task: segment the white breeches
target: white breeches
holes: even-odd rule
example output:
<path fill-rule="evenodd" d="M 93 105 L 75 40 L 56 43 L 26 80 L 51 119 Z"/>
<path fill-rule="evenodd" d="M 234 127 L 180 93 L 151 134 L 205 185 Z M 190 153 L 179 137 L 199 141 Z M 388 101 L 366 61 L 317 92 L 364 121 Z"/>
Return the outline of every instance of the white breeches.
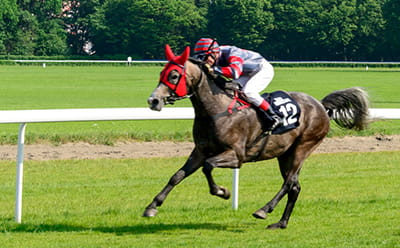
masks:
<path fill-rule="evenodd" d="M 258 106 L 262 103 L 263 99 L 259 93 L 263 90 L 269 85 L 272 80 L 274 76 L 274 70 L 271 64 L 264 60 L 263 59 L 261 70 L 255 74 L 251 76 L 241 76 L 237 81 L 243 86 L 244 84 L 243 91 L 249 99 L 250 102 L 256 106 Z"/>

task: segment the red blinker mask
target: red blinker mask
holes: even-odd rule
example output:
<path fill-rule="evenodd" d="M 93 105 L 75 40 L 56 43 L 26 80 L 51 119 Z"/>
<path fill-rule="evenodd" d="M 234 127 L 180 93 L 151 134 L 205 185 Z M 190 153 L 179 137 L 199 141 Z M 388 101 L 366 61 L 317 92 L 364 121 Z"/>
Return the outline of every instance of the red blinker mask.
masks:
<path fill-rule="evenodd" d="M 171 49 L 168 43 L 165 47 L 165 52 L 168 63 L 164 68 L 160 76 L 160 82 L 164 84 L 172 90 L 178 97 L 182 97 L 188 95 L 186 81 L 185 62 L 188 60 L 190 52 L 190 46 L 186 47 L 185 51 L 179 56 L 175 56 Z M 176 70 L 180 74 L 180 78 L 176 84 L 170 82 L 168 78 L 170 73 L 172 70 Z"/>

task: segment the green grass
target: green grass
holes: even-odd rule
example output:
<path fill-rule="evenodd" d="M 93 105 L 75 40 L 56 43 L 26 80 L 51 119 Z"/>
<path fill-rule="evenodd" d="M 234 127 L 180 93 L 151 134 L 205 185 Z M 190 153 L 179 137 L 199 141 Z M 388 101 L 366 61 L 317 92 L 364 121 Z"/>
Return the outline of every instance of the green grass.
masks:
<path fill-rule="evenodd" d="M 151 121 L 111 121 L 89 122 L 50 123 L 32 123 L 27 125 L 26 132 L 26 143 L 30 144 L 37 143 L 45 143 L 49 142 L 56 145 L 69 142 L 77 142 L 82 141 L 94 144 L 106 144 L 111 145 L 119 141 L 127 141 L 131 140 L 142 141 L 160 141 L 164 140 L 185 141 L 192 140 L 192 120 L 155 120 Z M 2 124 L 0 131 L 0 144 L 16 144 L 18 136 L 18 124 Z"/>
<path fill-rule="evenodd" d="M 0 110 L 34 109 L 89 108 L 147 107 L 146 100 L 158 82 L 158 77 L 161 67 L 157 66 L 124 67 L 120 66 L 49 66 L 45 68 L 38 66 L 0 66 Z M 400 108 L 400 102 L 399 71 L 384 70 L 379 68 L 366 71 L 360 68 L 353 69 L 342 68 L 275 68 L 275 78 L 266 91 L 271 91 L 281 89 L 291 91 L 303 91 L 319 99 L 335 90 L 356 86 L 365 87 L 371 95 L 372 107 L 379 108 Z M 108 122 L 57 123 L 43 124 L 29 124 L 27 128 L 27 143 L 49 142 L 57 144 L 67 142 L 84 141 L 92 143 L 112 144 L 118 141 L 134 140 L 191 140 L 192 120 L 176 120 L 172 121 L 142 121 Z M 355 133 L 341 130 L 335 127 L 330 135 L 349 135 L 400 134 L 400 121 L 388 120 L 373 124 L 371 130 L 361 133 Z M 1 125 L 0 134 L 0 144 L 16 142 L 18 124 Z M 176 102 L 175 106 L 184 107 L 191 106 L 189 99 Z"/>
<path fill-rule="evenodd" d="M 377 69 L 366 71 L 362 69 L 338 68 L 277 68 L 275 77 L 272 83 L 267 90 L 276 90 L 281 88 L 288 91 L 302 91 L 313 96 L 317 99 L 322 99 L 323 97 L 336 90 L 356 86 L 365 88 L 368 92 L 372 103 L 370 107 L 377 108 L 400 108 L 400 81 L 399 79 L 400 71 L 381 70 Z"/>
<path fill-rule="evenodd" d="M 278 221 L 283 211 L 285 198 L 266 221 L 253 219 L 251 213 L 269 201 L 282 185 L 276 160 L 247 164 L 241 169 L 240 182 L 239 209 L 235 211 L 231 209 L 231 202 L 209 195 L 206 181 L 200 170 L 184 181 L 172 191 L 156 217 L 149 219 L 140 217 L 144 208 L 161 189 L 176 170 L 186 159 L 181 157 L 176 158 L 123 160 L 79 160 L 36 162 L 26 162 L 23 209 L 23 223 L 19 225 L 13 222 L 15 163 L 0 161 L 0 242 L 2 247 L 208 247 L 394 247 L 400 247 L 399 209 L 400 197 L 398 190 L 400 186 L 400 152 L 381 152 L 377 153 L 350 153 L 313 155 L 306 161 L 300 177 L 302 191 L 287 230 L 265 230 L 266 225 Z M 214 171 L 216 182 L 231 188 L 231 170 L 218 169 Z"/>
<path fill-rule="evenodd" d="M 107 67 L 101 66 L 97 67 L 51 66 L 44 68 L 33 66 L 0 66 L 0 73 L 2 76 L 0 83 L 1 110 L 36 109 L 79 108 L 101 108 L 124 107 L 147 107 L 146 100 L 158 79 L 160 67 Z"/>
<path fill-rule="evenodd" d="M 144 209 L 186 159 L 182 157 L 172 158 L 109 160 L 29 161 L 25 163 L 24 183 L 23 224 L 13 222 L 15 194 L 15 162 L 0 160 L 0 247 L 238 247 L 400 247 L 399 200 L 400 152 L 382 152 L 377 153 L 349 153 L 312 155 L 306 162 L 300 177 L 302 191 L 287 230 L 265 231 L 266 225 L 279 221 L 284 207 L 284 199 L 266 221 L 256 220 L 250 214 L 269 201 L 282 185 L 276 160 L 245 165 L 241 170 L 240 181 L 239 211 L 231 211 L 231 203 L 209 195 L 206 180 L 200 171 L 184 181 L 169 196 L 156 218 L 148 219 L 140 217 Z M 44 68 L 33 66 L 0 66 L 0 110 L 32 109 L 138 107 L 146 107 L 146 99 L 156 84 L 161 67 L 55 66 Z M 361 69 L 276 68 L 276 76 L 268 91 L 280 89 L 306 92 L 320 99 L 332 91 L 353 86 L 363 86 L 370 92 L 373 108 L 400 108 L 399 72 L 372 68 L 367 72 Z M 52 142 L 57 143 L 84 141 L 95 143 L 112 144 L 119 140 L 190 140 L 192 120 L 172 121 L 140 121 L 53 123 L 29 124 L 27 128 L 28 143 Z M 330 136 L 386 134 L 400 134 L 400 121 L 387 120 L 374 123 L 369 131 L 355 133 L 334 128 L 330 131 Z M 18 124 L 2 124 L 0 131 L 0 143 L 16 143 Z M 232 175 L 230 170 L 217 169 L 214 174 L 217 182 L 230 188 Z M 190 107 L 190 102 L 185 100 L 175 106 Z"/>
<path fill-rule="evenodd" d="M 152 66 L 131 67 L 109 66 L 49 66 L 45 68 L 38 66 L 0 66 L 1 79 L 0 84 L 0 110 L 32 109 L 81 108 L 143 107 L 147 107 L 147 98 L 155 87 L 162 67 Z M 353 69 L 339 68 L 335 69 L 329 68 L 275 68 L 275 79 L 266 90 L 270 91 L 282 89 L 289 91 L 303 91 L 319 99 L 335 90 L 356 86 L 365 87 L 371 95 L 372 107 L 379 108 L 398 108 L 400 104 L 399 71 L 382 70 L 378 69 L 366 71 L 359 68 Z M 180 106 L 191 106 L 190 101 L 186 100 L 176 103 Z"/>

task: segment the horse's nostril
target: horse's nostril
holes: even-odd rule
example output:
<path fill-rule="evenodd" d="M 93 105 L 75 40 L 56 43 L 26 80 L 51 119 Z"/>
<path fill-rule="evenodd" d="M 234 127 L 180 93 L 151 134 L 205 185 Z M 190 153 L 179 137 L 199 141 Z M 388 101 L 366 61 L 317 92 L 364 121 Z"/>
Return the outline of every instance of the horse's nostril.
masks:
<path fill-rule="evenodd" d="M 153 98 L 151 101 L 151 105 L 154 105 L 152 106 L 157 105 L 159 104 L 159 100 L 157 98 Z"/>
<path fill-rule="evenodd" d="M 149 107 L 150 109 L 155 110 L 156 110 L 160 111 L 162 107 L 162 105 L 160 101 L 160 99 L 153 97 L 149 97 L 147 101 L 148 101 Z"/>

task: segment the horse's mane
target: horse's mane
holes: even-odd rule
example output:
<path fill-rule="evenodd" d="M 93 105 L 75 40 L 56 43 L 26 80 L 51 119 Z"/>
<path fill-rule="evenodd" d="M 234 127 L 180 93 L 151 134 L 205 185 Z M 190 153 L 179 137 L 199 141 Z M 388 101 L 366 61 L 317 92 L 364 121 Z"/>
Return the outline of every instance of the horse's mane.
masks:
<path fill-rule="evenodd" d="M 192 57 L 189 57 L 188 60 L 192 63 L 197 65 L 202 64 L 206 63 L 205 62 L 196 58 Z"/>
<path fill-rule="evenodd" d="M 214 82 L 217 87 L 218 87 L 224 92 L 231 98 L 233 98 L 234 92 L 235 91 L 239 90 L 240 87 L 238 83 L 226 78 L 210 73 L 208 71 L 205 67 L 205 62 L 201 60 L 197 59 L 193 57 L 189 57 L 189 61 L 194 64 L 198 66 L 208 79 Z"/>

